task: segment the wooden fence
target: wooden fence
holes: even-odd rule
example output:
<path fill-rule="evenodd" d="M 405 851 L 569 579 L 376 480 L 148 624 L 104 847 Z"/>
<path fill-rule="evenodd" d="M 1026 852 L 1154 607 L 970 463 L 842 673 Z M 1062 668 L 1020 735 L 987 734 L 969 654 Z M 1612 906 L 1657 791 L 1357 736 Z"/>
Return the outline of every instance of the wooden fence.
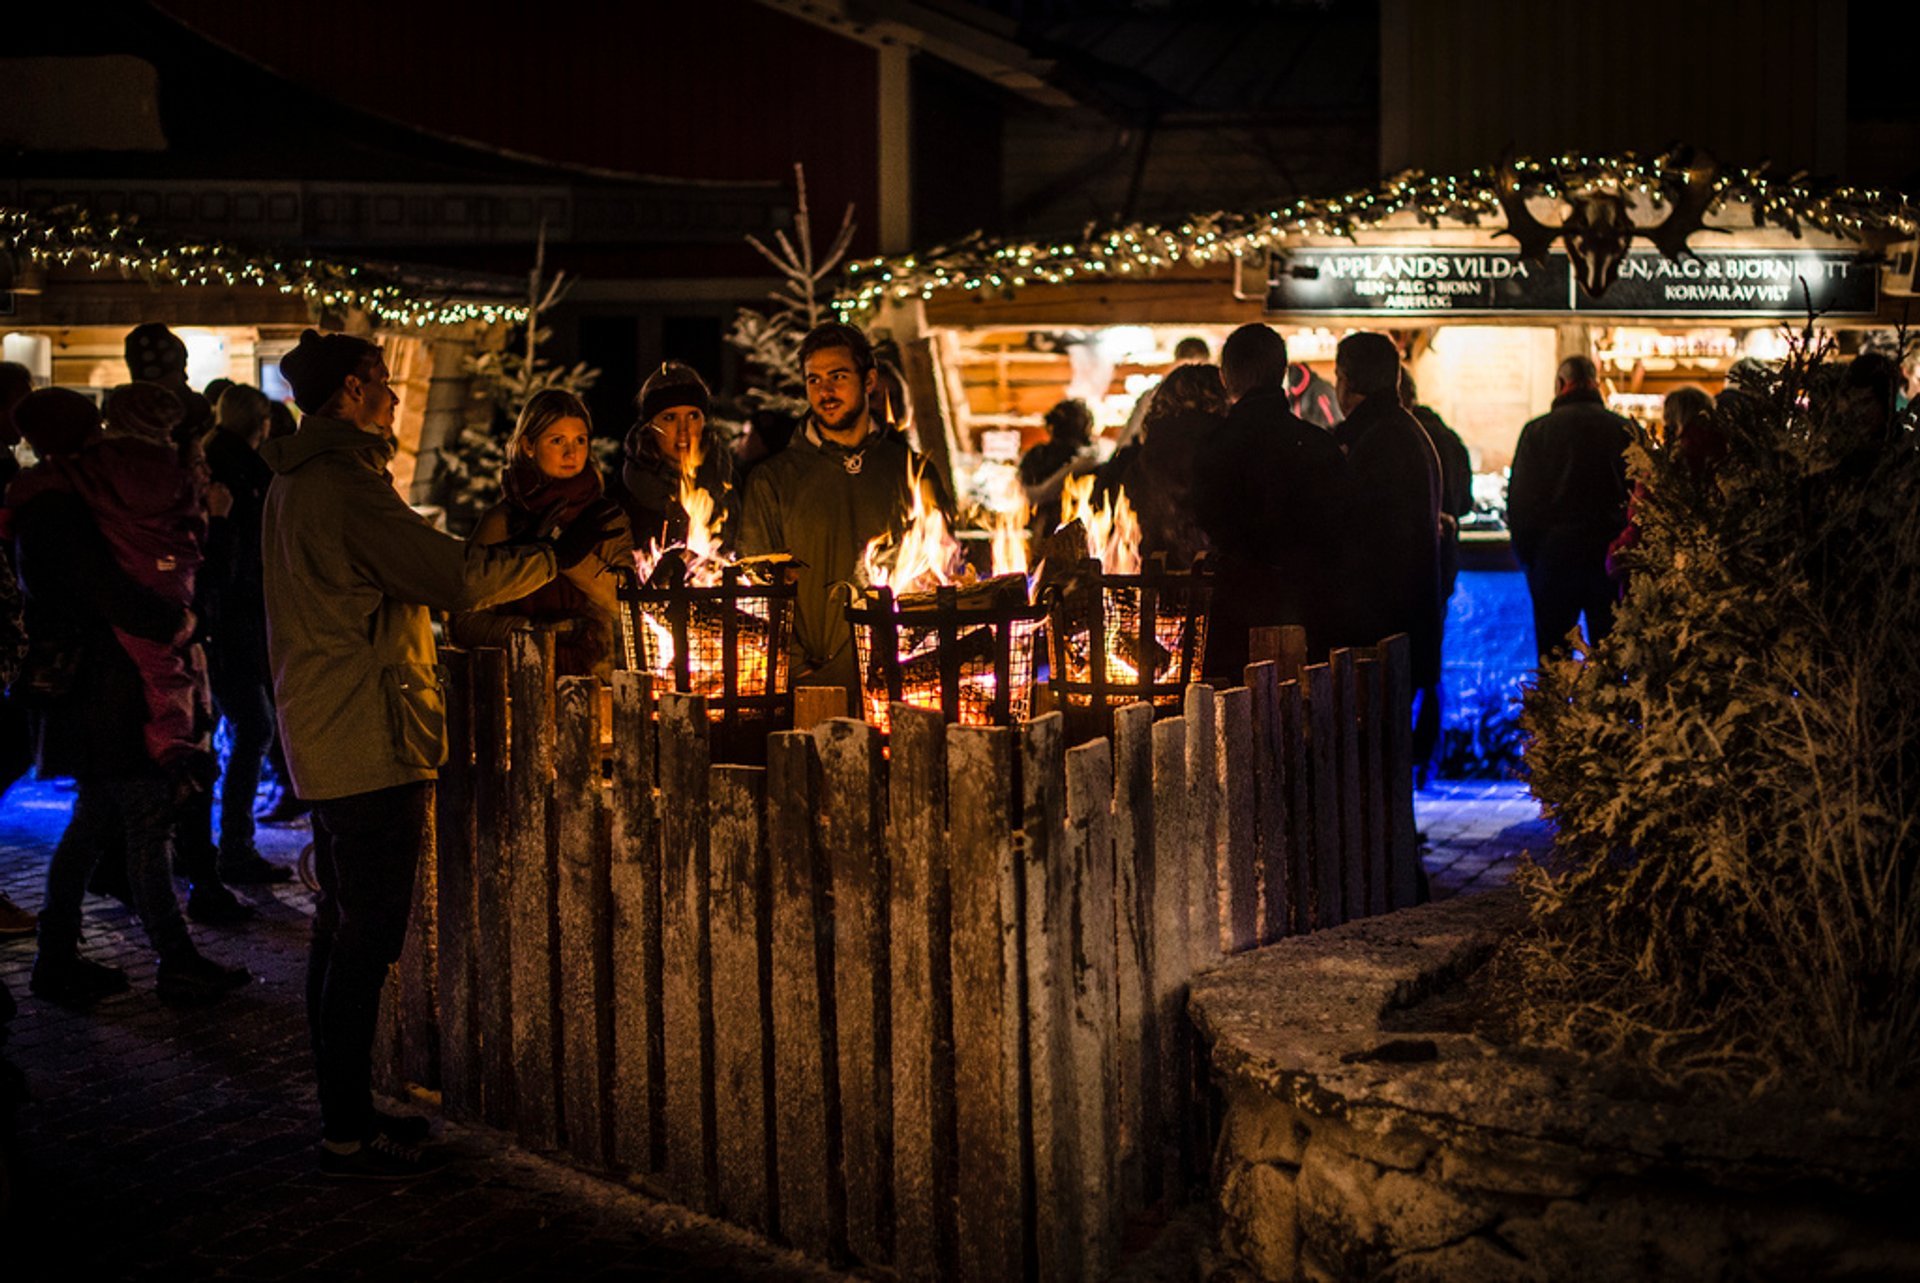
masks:
<path fill-rule="evenodd" d="M 1145 704 L 1119 710 L 1111 737 L 1068 748 L 1058 714 L 1002 730 L 944 725 L 936 714 L 896 704 L 888 751 L 868 724 L 843 719 L 771 737 L 765 766 L 713 764 L 704 702 L 619 673 L 610 694 L 589 679 L 551 680 L 551 641 L 527 636 L 513 651 L 446 652 L 452 758 L 441 779 L 432 865 L 420 878 L 417 923 L 387 1001 L 381 1057 L 387 1078 L 438 1087 L 448 1116 L 484 1122 L 826 1258 L 889 1265 L 911 1280 L 1100 1279 L 1110 1272 L 1126 1217 L 1184 1194 L 1205 1171 L 1205 1088 L 1183 1001 L 1190 976 L 1227 955 L 1294 933 L 1413 903 L 1417 875 L 1410 778 L 1408 647 L 1403 637 L 1317 665 L 1256 662 L 1239 689 L 1188 688 L 1182 715 L 1155 722 Z"/>

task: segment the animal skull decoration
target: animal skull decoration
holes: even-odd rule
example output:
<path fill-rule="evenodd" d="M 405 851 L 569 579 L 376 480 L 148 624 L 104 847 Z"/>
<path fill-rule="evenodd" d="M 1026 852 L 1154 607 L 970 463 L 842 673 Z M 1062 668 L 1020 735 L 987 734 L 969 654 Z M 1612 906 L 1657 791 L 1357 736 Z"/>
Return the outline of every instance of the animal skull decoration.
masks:
<path fill-rule="evenodd" d="M 1682 182 L 1667 185 L 1668 215 L 1661 223 L 1643 228 L 1632 221 L 1625 195 L 1617 190 L 1594 187 L 1569 193 L 1570 212 L 1558 227 L 1543 224 L 1528 211 L 1519 179 L 1510 162 L 1503 162 L 1496 173 L 1496 191 L 1508 224 L 1501 233 L 1517 239 L 1524 259 L 1543 263 L 1556 236 L 1564 243 L 1583 291 L 1598 299 L 1615 280 L 1635 236 L 1648 240 L 1672 261 L 1690 252 L 1687 242 L 1693 233 L 1703 229 L 1703 219 L 1714 197 L 1717 166 L 1705 159 L 1687 165 Z"/>

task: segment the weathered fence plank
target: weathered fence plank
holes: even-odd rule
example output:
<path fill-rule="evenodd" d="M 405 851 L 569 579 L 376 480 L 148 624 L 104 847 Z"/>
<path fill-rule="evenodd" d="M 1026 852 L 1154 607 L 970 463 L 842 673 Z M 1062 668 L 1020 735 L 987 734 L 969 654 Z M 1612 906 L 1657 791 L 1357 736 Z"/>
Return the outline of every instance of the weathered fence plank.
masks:
<path fill-rule="evenodd" d="M 834 997 L 847 1206 L 847 1246 L 859 1260 L 872 1264 L 884 1264 L 892 1258 L 892 1141 L 887 850 L 884 823 L 885 778 L 879 734 L 866 722 L 835 718 L 816 728 L 823 771 L 822 829 L 831 876 L 833 915 Z"/>
<path fill-rule="evenodd" d="M 512 816 L 508 827 L 513 1058 L 516 1084 L 515 1127 L 523 1143 L 538 1149 L 557 1145 L 561 1121 L 557 1069 L 558 1058 L 555 869 L 550 806 L 554 778 L 553 637 L 551 632 L 516 633 L 510 651 L 512 770 Z"/>
<path fill-rule="evenodd" d="M 599 681 L 591 677 L 560 679 L 557 689 L 555 819 L 558 865 L 558 935 L 562 1113 L 569 1152 L 593 1168 L 607 1166 L 611 1155 L 612 994 L 611 873 L 602 770 Z"/>
<path fill-rule="evenodd" d="M 1385 768 L 1387 727 L 1386 688 L 1384 668 L 1373 654 L 1364 652 L 1356 659 L 1355 672 L 1360 712 L 1360 769 L 1365 859 L 1365 911 L 1371 916 L 1388 912 L 1390 898 L 1388 860 L 1390 837 L 1392 791 Z"/>
<path fill-rule="evenodd" d="M 1398 909 L 1417 902 L 1422 882 L 1413 805 L 1411 717 L 1413 696 L 1410 641 L 1403 633 L 1385 640 L 1381 646 L 1387 689 L 1387 747 L 1384 774 L 1391 792 L 1390 807 L 1389 873 L 1390 907 Z"/>
<path fill-rule="evenodd" d="M 819 758 L 812 733 L 784 732 L 770 736 L 767 793 L 768 854 L 771 867 L 775 1127 L 779 1232 L 788 1242 L 819 1259 L 844 1249 L 846 1195 L 839 1160 L 838 1067 L 833 1032 L 831 875 L 816 831 L 821 789 Z"/>
<path fill-rule="evenodd" d="M 439 658 L 444 669 L 449 757 L 441 771 L 436 796 L 438 935 L 436 985 L 441 1046 L 439 1060 L 443 1111 L 451 1118 L 474 1118 L 479 1112 L 479 1042 L 475 1025 L 474 954 L 476 943 L 474 857 L 474 761 L 472 733 L 472 684 L 470 656 L 463 650 L 443 650 Z"/>
<path fill-rule="evenodd" d="M 1252 693 L 1245 687 L 1218 692 L 1216 723 L 1217 795 L 1220 801 L 1219 834 L 1226 951 L 1235 954 L 1256 946 L 1259 926 L 1259 875 L 1257 842 L 1256 767 Z"/>
<path fill-rule="evenodd" d="M 511 793 L 507 655 L 500 649 L 475 650 L 472 659 L 472 733 L 476 747 L 474 781 L 475 976 L 487 978 L 475 988 L 475 1014 L 482 1116 L 493 1127 L 512 1130 L 516 1111 L 511 1008 L 511 844 L 508 839 Z"/>
<path fill-rule="evenodd" d="M 1288 813 L 1277 663 L 1263 662 L 1248 665 L 1245 671 L 1250 698 L 1251 750 L 1253 777 L 1254 853 L 1259 899 L 1256 940 L 1261 946 L 1280 939 L 1290 931 L 1290 898 L 1287 885 Z"/>
<path fill-rule="evenodd" d="M 709 933 L 709 791 L 710 725 L 703 697 L 663 692 L 659 697 L 659 783 L 662 795 L 662 1023 L 665 1057 L 665 1175 L 677 1198 L 699 1210 L 712 1211 L 716 1200 L 711 963 Z"/>
<path fill-rule="evenodd" d="M 1357 656 L 1352 650 L 1343 648 L 1331 651 L 1330 662 L 1334 690 L 1339 818 L 1342 921 L 1359 918 L 1366 914 L 1366 884 L 1365 786 L 1362 777 L 1362 713 L 1356 668 Z"/>
<path fill-rule="evenodd" d="M 1304 668 L 1314 839 L 1313 925 L 1318 930 L 1344 922 L 1341 899 L 1343 879 L 1338 777 L 1339 750 L 1338 717 L 1332 670 L 1327 664 Z"/>
<path fill-rule="evenodd" d="M 1141 1211 L 1159 1197 L 1161 1170 L 1148 1156 L 1158 1150 L 1161 1098 L 1159 1089 L 1151 925 L 1155 890 L 1154 838 L 1153 711 L 1145 702 L 1124 706 L 1114 713 L 1113 826 L 1116 954 L 1115 999 L 1119 1025 L 1120 1112 L 1117 1141 L 1122 1205 L 1126 1211 Z"/>
<path fill-rule="evenodd" d="M 1150 923 L 1153 982 L 1155 1078 L 1160 1088 L 1160 1133 L 1146 1159 L 1160 1168 L 1162 1196 L 1177 1199 L 1185 1189 L 1184 1163 L 1189 1121 L 1188 1067 L 1191 1039 L 1184 1006 L 1195 951 L 1190 940 L 1193 918 L 1191 885 L 1196 870 L 1206 862 L 1195 856 L 1199 846 L 1190 828 L 1191 798 L 1188 765 L 1189 730 L 1185 717 L 1158 722 L 1153 726 L 1154 850 L 1154 882 Z"/>
<path fill-rule="evenodd" d="M 654 796 L 657 736 L 651 681 L 645 673 L 615 672 L 612 685 L 613 777 L 609 797 L 612 958 L 611 987 L 613 1057 L 611 1083 L 614 1161 L 636 1172 L 658 1171 L 664 1164 L 664 1049 L 661 1015 L 662 966 L 659 829 Z"/>
<path fill-rule="evenodd" d="M 774 1123 L 769 867 L 764 822 L 765 768 L 744 766 L 714 766 L 711 772 L 711 845 L 710 888 L 718 1209 L 722 1216 L 765 1233 L 771 1231 L 775 1218 Z"/>
<path fill-rule="evenodd" d="M 1027 1033 L 1038 1268 L 1042 1278 L 1067 1280 L 1083 1277 L 1078 1126 L 1070 1042 L 1074 903 L 1067 862 L 1064 718 L 1055 714 L 1025 724 L 1021 730 L 1021 846 L 1025 944 Z"/>
<path fill-rule="evenodd" d="M 998 1283 L 1023 1278 L 1034 1239 L 1023 1195 L 1028 1179 L 1022 1133 L 1021 1057 L 1023 1034 L 1019 1002 L 1020 922 L 1012 825 L 1013 730 L 954 726 L 947 733 L 953 933 L 951 942 L 954 1025 L 957 1229 L 955 1277 L 963 1283 Z"/>
<path fill-rule="evenodd" d="M 840 686 L 803 686 L 795 687 L 793 694 L 795 704 L 794 729 L 811 731 L 828 720 L 849 716 L 846 687 Z"/>
<path fill-rule="evenodd" d="M 1215 690 L 1197 682 L 1185 688 L 1183 716 L 1187 731 L 1186 768 L 1188 840 L 1194 845 L 1184 854 L 1188 864 L 1190 974 L 1216 965 L 1222 957 L 1223 932 L 1221 850 L 1221 806 Z"/>
<path fill-rule="evenodd" d="M 1066 851 L 1054 884 L 1062 889 L 1068 929 L 1065 955 L 1071 968 L 1066 1055 L 1072 1121 L 1067 1133 L 1075 1144 L 1078 1187 L 1066 1193 L 1079 1207 L 1079 1242 L 1073 1246 L 1080 1277 L 1096 1281 L 1111 1277 L 1121 1226 L 1118 1132 L 1119 1118 L 1118 1014 L 1114 986 L 1117 969 L 1112 808 L 1114 785 L 1112 750 L 1108 740 L 1096 740 L 1066 752 Z"/>
<path fill-rule="evenodd" d="M 949 1278 L 954 1256 L 954 1130 L 952 1000 L 949 945 L 952 925 L 947 834 L 946 731 L 941 713 L 898 702 L 892 706 L 889 811 L 891 854 L 890 911 L 896 1268 L 905 1279 Z"/>
<path fill-rule="evenodd" d="M 1287 804 L 1289 918 L 1294 935 L 1313 929 L 1316 888 L 1316 858 L 1317 830 L 1315 825 L 1309 723 L 1304 684 L 1298 679 L 1285 681 L 1279 686 L 1280 744 Z"/>

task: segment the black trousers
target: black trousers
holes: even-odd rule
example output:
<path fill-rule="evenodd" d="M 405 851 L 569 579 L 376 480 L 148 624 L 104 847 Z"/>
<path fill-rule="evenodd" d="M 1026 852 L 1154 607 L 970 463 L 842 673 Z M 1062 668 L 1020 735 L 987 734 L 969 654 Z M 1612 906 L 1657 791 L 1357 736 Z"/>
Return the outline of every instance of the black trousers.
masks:
<path fill-rule="evenodd" d="M 1618 590 L 1605 571 L 1606 537 L 1583 531 L 1548 532 L 1525 571 L 1531 600 L 1537 652 L 1543 661 L 1553 651 L 1565 651 L 1565 635 L 1585 616 L 1587 642 L 1596 644 L 1610 633 Z"/>
<path fill-rule="evenodd" d="M 411 909 L 414 884 L 435 789 L 429 781 L 316 802 L 313 809 L 315 867 L 320 887 L 312 933 L 307 979 L 307 1003 L 324 1139 L 341 1142 L 364 1140 L 372 1134 L 371 1057 L 381 990 L 389 969 L 401 954 Z"/>

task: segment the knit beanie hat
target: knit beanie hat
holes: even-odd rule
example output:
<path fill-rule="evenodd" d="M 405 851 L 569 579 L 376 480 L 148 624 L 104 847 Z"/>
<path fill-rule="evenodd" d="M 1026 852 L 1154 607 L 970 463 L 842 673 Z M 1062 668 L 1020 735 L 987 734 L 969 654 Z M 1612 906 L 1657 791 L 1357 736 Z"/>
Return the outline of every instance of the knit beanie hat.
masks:
<path fill-rule="evenodd" d="M 124 353 L 131 379 L 153 381 L 166 380 L 177 375 L 184 376 L 188 362 L 188 352 L 184 341 L 163 323 L 151 322 L 138 326 L 128 333 L 124 343 Z"/>
<path fill-rule="evenodd" d="M 100 415 L 93 402 L 85 396 L 70 389 L 54 387 L 33 391 L 14 408 L 14 420 L 23 437 L 40 458 L 77 454 L 101 435 Z"/>
<path fill-rule="evenodd" d="M 107 396 L 104 408 L 108 435 L 136 437 L 160 445 L 172 446 L 172 432 L 183 420 L 185 411 L 180 399 L 167 387 L 151 382 L 137 381 L 116 387 Z"/>
<path fill-rule="evenodd" d="M 378 355 L 379 348 L 365 339 L 339 333 L 323 335 L 311 328 L 302 333 L 296 347 L 281 357 L 280 371 L 293 390 L 295 403 L 305 413 L 316 413 L 330 401 L 349 375 L 358 373 L 370 358 Z"/>
<path fill-rule="evenodd" d="M 663 411 L 674 407 L 693 407 L 705 414 L 709 412 L 710 392 L 700 375 L 688 365 L 668 360 L 647 378 L 639 394 L 639 422 L 646 424 Z"/>

